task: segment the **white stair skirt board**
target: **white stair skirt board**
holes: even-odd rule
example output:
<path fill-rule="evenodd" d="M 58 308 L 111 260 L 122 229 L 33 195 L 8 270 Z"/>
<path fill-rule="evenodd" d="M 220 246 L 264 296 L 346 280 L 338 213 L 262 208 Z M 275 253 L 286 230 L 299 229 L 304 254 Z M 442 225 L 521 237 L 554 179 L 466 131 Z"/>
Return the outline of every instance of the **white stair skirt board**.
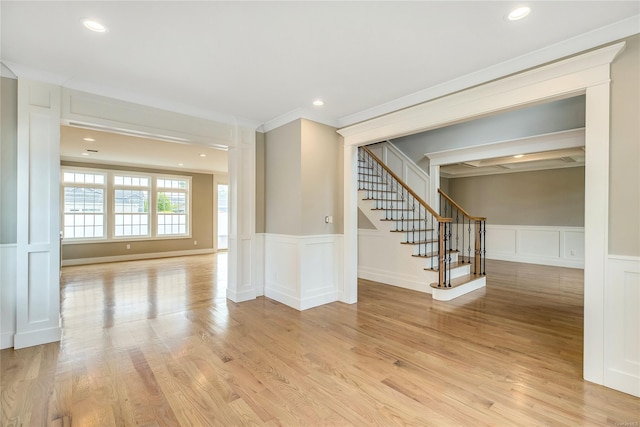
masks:
<path fill-rule="evenodd" d="M 485 286 L 487 278 L 483 277 L 469 283 L 458 287 L 439 290 L 432 288 L 429 284 L 438 282 L 439 274 L 435 269 L 431 271 L 432 266 L 437 269 L 437 256 L 414 256 L 422 253 L 425 245 L 402 244 L 406 239 L 406 232 L 393 232 L 396 222 L 383 220 L 384 210 L 375 210 L 376 202 L 372 200 L 365 200 L 367 191 L 359 191 L 359 207 L 364 214 L 377 228 L 376 230 L 358 229 L 358 277 L 368 280 L 431 294 L 436 300 L 447 301 Z M 463 264 L 451 268 L 451 278 L 460 278 L 470 274 L 471 264 Z M 458 262 L 458 253 L 451 252 L 452 262 Z M 431 251 L 437 251 L 437 246 L 428 244 L 426 250 Z M 439 293 L 438 297 L 433 296 L 435 291 Z"/>

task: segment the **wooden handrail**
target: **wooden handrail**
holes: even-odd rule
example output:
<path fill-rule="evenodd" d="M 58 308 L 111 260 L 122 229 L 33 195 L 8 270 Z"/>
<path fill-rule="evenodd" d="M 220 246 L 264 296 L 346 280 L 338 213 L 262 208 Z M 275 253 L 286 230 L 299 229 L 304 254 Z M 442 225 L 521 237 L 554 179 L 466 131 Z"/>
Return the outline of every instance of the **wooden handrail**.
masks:
<path fill-rule="evenodd" d="M 452 222 L 452 218 L 448 218 L 442 217 L 434 210 L 419 196 L 399 177 L 389 168 L 374 154 L 366 147 L 362 146 L 361 148 L 364 150 L 386 171 L 408 191 L 423 207 L 435 217 L 438 222 Z"/>
<path fill-rule="evenodd" d="M 450 197 L 440 189 L 437 191 L 464 215 L 469 219 L 475 221 L 485 221 L 487 217 L 478 217 L 472 216 L 461 207 Z"/>

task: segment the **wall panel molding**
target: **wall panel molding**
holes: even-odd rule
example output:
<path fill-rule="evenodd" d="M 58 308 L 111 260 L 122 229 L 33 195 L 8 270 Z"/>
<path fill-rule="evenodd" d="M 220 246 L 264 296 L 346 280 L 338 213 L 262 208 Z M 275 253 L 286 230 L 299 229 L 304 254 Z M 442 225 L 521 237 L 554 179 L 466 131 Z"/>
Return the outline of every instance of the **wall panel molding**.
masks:
<path fill-rule="evenodd" d="M 640 306 L 640 257 L 634 257 L 610 255 L 608 259 L 605 299 L 605 320 L 607 330 L 614 330 L 618 332 L 605 334 L 605 362 L 604 385 L 640 397 L 640 334 L 638 334 L 638 325 L 640 325 L 640 314 L 638 310 Z M 618 303 L 623 300 L 622 306 Z"/>
<path fill-rule="evenodd" d="M 495 225 L 487 224 L 487 259 L 491 259 L 554 266 L 577 268 L 584 268 L 584 227 L 509 225 Z M 473 238 L 471 243 L 473 248 Z"/>
<path fill-rule="evenodd" d="M 338 300 L 339 292 L 342 286 L 341 280 L 342 270 L 342 235 L 324 235 L 302 236 L 275 234 L 265 233 L 265 284 L 264 295 L 298 310 L 304 310 Z"/>

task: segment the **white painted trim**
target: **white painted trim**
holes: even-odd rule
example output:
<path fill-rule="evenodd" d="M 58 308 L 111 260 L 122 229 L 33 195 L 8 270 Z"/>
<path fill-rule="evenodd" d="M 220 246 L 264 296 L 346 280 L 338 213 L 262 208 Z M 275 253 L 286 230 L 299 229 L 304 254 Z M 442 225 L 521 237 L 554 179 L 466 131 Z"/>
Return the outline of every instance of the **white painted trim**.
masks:
<path fill-rule="evenodd" d="M 609 142 L 610 100 L 609 94 L 610 64 L 625 47 L 624 42 L 602 48 L 463 91 L 345 128 L 338 131 L 344 138 L 346 154 L 360 145 L 412 134 L 480 116 L 575 94 L 586 93 L 585 140 L 586 151 L 585 176 L 585 310 L 584 349 L 584 379 L 603 385 L 604 371 L 604 307 L 603 298 L 605 278 L 604 269 L 608 251 L 608 230 Z M 347 223 L 348 218 L 357 217 L 358 198 L 352 194 L 357 169 L 345 160 L 344 179 L 345 259 L 353 262 L 357 257 L 357 234 L 347 228 L 358 223 Z M 345 275 L 345 288 L 357 293 L 357 280 Z"/>
<path fill-rule="evenodd" d="M 85 258 L 79 258 L 62 261 L 62 266 L 70 266 L 94 264 L 116 262 L 140 260 L 173 257 L 209 254 L 214 253 L 214 249 L 208 249 L 186 250 L 136 254 L 112 256 Z"/>
<path fill-rule="evenodd" d="M 439 301 L 449 301 L 461 296 L 465 295 L 469 293 L 486 287 L 486 276 L 482 276 L 477 278 L 473 281 L 463 285 L 452 288 L 432 288 L 432 299 Z M 484 295 L 484 292 L 482 292 L 477 296 Z"/>
<path fill-rule="evenodd" d="M 635 15 L 618 22 L 563 41 L 527 54 L 523 55 L 429 88 L 407 95 L 386 103 L 338 119 L 338 127 L 345 127 L 423 103 L 488 82 L 513 74 L 581 52 L 596 46 L 600 46 L 612 42 L 637 34 L 640 27 L 640 15 Z"/>
<path fill-rule="evenodd" d="M 289 235 L 264 233 L 265 251 L 264 295 L 268 297 L 298 310 L 304 310 L 324 304 L 337 301 L 342 284 L 341 278 L 342 268 L 342 235 L 335 234 L 319 235 Z"/>
<path fill-rule="evenodd" d="M 336 128 L 338 127 L 338 121 L 320 112 L 304 108 L 298 108 L 274 118 L 266 122 L 256 130 L 265 133 L 294 121 L 301 119 L 306 119 Z"/>
<path fill-rule="evenodd" d="M 357 146 L 413 134 L 484 115 L 570 95 L 584 93 L 586 88 L 609 82 L 609 65 L 624 48 L 626 43 L 622 42 L 518 74 L 408 108 L 337 130 L 345 139 L 345 144 Z"/>
<path fill-rule="evenodd" d="M 16 296 L 16 333 L 14 337 L 14 347 L 19 348 L 59 340 L 61 335 L 60 320 L 60 184 L 59 142 L 60 138 L 60 87 L 18 78 L 17 180 L 17 206 Z"/>
<path fill-rule="evenodd" d="M 425 153 L 425 157 L 429 158 L 431 166 L 442 165 L 514 155 L 515 154 L 527 154 L 545 151 L 571 148 L 584 147 L 585 143 L 585 128 L 580 128 L 509 140 L 496 142 L 470 147 L 468 147 L 429 153 Z"/>
<path fill-rule="evenodd" d="M 550 226 L 508 225 L 499 225 L 487 224 L 487 259 L 499 260 L 535 264 L 573 268 L 584 269 L 584 227 Z M 574 247 L 568 248 L 568 236 L 571 233 L 582 236 L 582 243 L 574 243 Z M 512 232 L 513 241 L 496 241 L 499 231 L 506 232 L 501 234 L 508 236 Z M 525 252 L 527 247 L 545 248 L 543 252 L 534 254 Z M 552 244 L 544 241 L 546 235 L 557 235 L 557 240 Z M 497 245 L 511 247 L 512 250 L 493 250 Z M 570 255 L 573 250 L 575 255 Z"/>
<path fill-rule="evenodd" d="M 61 340 L 62 332 L 61 326 L 56 326 L 58 327 L 45 328 L 29 332 L 19 332 L 14 335 L 14 349 L 19 349 L 53 342 L 57 342 Z"/>
<path fill-rule="evenodd" d="M 362 266 L 358 268 L 358 277 L 362 279 L 369 280 L 384 284 L 403 288 L 429 294 L 432 293 L 432 289 L 427 281 L 418 281 L 415 277 L 398 272 Z"/>
<path fill-rule="evenodd" d="M 637 310 L 640 305 L 640 257 L 609 255 L 607 262 L 607 276 L 606 290 L 604 295 L 605 303 L 605 330 L 608 331 L 605 336 L 604 358 L 605 362 L 604 385 L 635 396 L 640 398 L 640 315 Z"/>
<path fill-rule="evenodd" d="M 14 335 L 16 331 L 16 264 L 17 244 L 14 243 L 10 244 L 0 244 L 0 343 L 0 349 L 11 348 L 14 344 Z"/>
<path fill-rule="evenodd" d="M 208 120 L 195 114 L 184 115 L 175 111 L 158 108 L 163 106 L 163 102 L 145 103 L 136 103 L 71 89 L 62 88 L 62 103 L 61 122 L 66 125 L 150 138 L 179 143 L 187 143 L 224 148 L 234 145 L 234 131 L 236 124 L 234 118 L 219 116 L 208 116 Z M 211 117 L 216 117 L 217 121 L 210 120 Z M 153 105 L 157 107 L 150 107 L 146 105 Z"/>
<path fill-rule="evenodd" d="M 254 287 L 256 296 L 261 296 L 265 295 L 265 233 L 255 233 L 255 246 L 254 261 L 252 265 L 253 270 L 252 275 L 254 279 Z"/>

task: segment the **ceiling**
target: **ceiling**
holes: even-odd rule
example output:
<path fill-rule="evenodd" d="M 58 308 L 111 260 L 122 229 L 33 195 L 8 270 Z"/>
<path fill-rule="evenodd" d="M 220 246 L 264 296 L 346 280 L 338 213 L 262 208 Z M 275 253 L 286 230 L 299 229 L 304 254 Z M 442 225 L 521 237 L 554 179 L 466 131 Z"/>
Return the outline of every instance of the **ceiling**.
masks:
<path fill-rule="evenodd" d="M 36 79 L 75 89 L 213 120 L 254 125 L 257 129 L 268 130 L 300 116 L 341 127 L 544 63 L 637 33 L 640 29 L 640 1 L 527 1 L 533 11 L 522 21 L 509 22 L 505 17 L 517 3 L 510 1 L 343 2 L 145 1 L 137 2 L 95 1 L 1 1 L 1 61 L 19 77 Z M 83 17 L 98 19 L 110 29 L 102 34 L 89 32 L 80 24 Z M 319 98 L 325 102 L 323 107 L 314 107 L 311 102 Z"/>
<path fill-rule="evenodd" d="M 62 160 L 89 163 L 112 164 L 139 167 L 158 167 L 166 170 L 187 171 L 203 173 L 228 173 L 228 160 L 227 151 L 194 144 L 183 144 L 152 139 L 68 126 L 61 126 L 60 145 L 60 156 Z M 85 138 L 94 139 L 86 142 Z"/>
<path fill-rule="evenodd" d="M 535 153 L 531 153 L 519 156 L 507 156 L 446 165 L 440 167 L 440 176 L 446 178 L 456 178 L 507 173 L 533 171 L 583 166 L 585 165 L 585 154 L 584 147 L 573 148 Z"/>

